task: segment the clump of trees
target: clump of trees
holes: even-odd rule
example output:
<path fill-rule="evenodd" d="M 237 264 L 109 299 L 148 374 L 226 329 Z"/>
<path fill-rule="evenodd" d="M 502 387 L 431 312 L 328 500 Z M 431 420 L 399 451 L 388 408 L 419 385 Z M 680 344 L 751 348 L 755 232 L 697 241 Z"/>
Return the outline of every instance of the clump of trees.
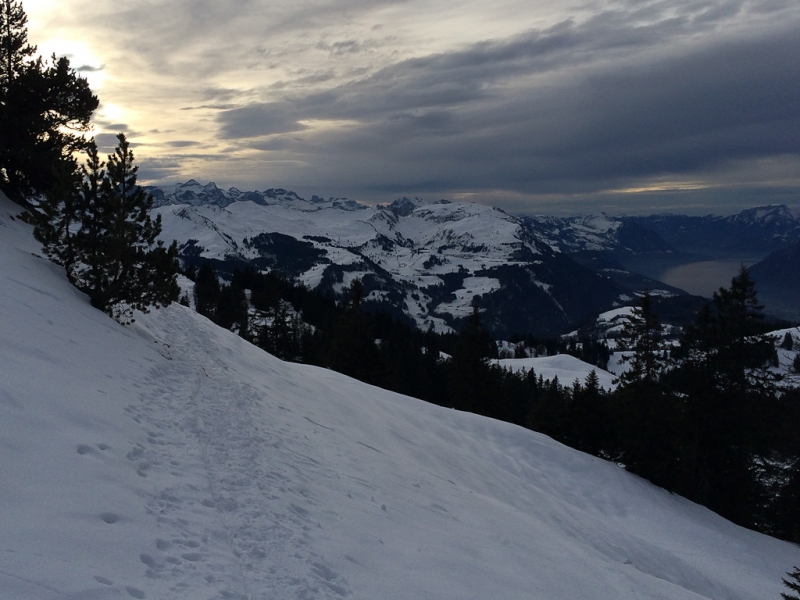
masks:
<path fill-rule="evenodd" d="M 100 159 L 95 141 L 85 135 L 90 129 L 90 119 L 99 102 L 87 82 L 72 69 L 67 58 L 53 56 L 49 61 L 33 57 L 37 49 L 27 41 L 27 18 L 19 0 L 0 0 L 0 188 L 13 200 L 29 208 L 36 223 L 35 234 L 52 260 L 64 266 L 69 280 L 90 297 L 92 305 L 112 315 L 122 322 L 129 322 L 134 311 L 168 304 L 178 298 L 177 274 L 179 267 L 176 243 L 167 248 L 157 238 L 161 231 L 160 217 L 154 220 L 147 214 L 153 200 L 136 183 L 138 170 L 129 143 L 123 134 L 118 135 L 119 145 L 106 162 Z M 80 166 L 77 156 L 86 152 L 86 163 Z"/>

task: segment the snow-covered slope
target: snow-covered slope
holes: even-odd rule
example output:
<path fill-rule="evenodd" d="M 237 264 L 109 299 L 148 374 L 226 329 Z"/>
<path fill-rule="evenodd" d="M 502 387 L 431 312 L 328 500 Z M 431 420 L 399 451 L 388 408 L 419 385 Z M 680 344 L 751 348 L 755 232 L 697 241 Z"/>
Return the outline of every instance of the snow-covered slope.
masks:
<path fill-rule="evenodd" d="M 209 599 L 515 599 L 681 600 L 778 598 L 781 575 L 800 562 L 800 548 L 739 528 L 612 465 L 513 426 L 446 409 L 373 388 L 326 370 L 280 362 L 178 304 L 142 317 L 126 328 L 90 307 L 85 297 L 67 284 L 59 269 L 39 257 L 28 227 L 8 215 L 19 211 L 0 199 L 0 508 L 0 598 L 12 600 Z"/>
<path fill-rule="evenodd" d="M 557 354 L 559 355 L 513 359 L 501 359 L 496 362 L 502 367 L 516 372 L 520 372 L 533 370 L 537 376 L 541 375 L 546 380 L 552 380 L 557 377 L 561 385 L 570 385 L 577 379 L 582 385 L 593 370 L 598 377 L 599 386 L 607 390 L 612 390 L 616 388 L 615 375 L 568 354 Z"/>
<path fill-rule="evenodd" d="M 524 222 L 533 233 L 553 248 L 566 253 L 601 252 L 609 252 L 615 255 L 640 254 L 671 255 L 674 251 L 658 234 L 622 217 L 614 217 L 603 214 L 570 217 L 536 216 L 525 217 Z"/>

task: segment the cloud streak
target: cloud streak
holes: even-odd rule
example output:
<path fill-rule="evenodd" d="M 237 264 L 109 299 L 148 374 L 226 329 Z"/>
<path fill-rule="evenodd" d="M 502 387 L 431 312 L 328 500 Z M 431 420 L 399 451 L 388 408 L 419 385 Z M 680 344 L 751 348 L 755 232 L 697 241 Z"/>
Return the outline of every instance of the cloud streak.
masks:
<path fill-rule="evenodd" d="M 204 0 L 160 2 L 157 17 L 140 4 L 101 15 L 106 27 L 124 18 L 133 32 L 143 29 L 148 43 L 131 50 L 135 71 L 122 75 L 107 28 L 95 34 L 107 75 L 101 97 L 108 91 L 115 105 L 128 107 L 131 130 L 171 132 L 145 139 L 142 150 L 169 167 L 152 170 L 154 176 L 212 179 L 239 187 L 291 187 L 299 191 L 383 201 L 397 195 L 462 196 L 529 211 L 658 210 L 676 203 L 707 212 L 733 212 L 743 206 L 800 196 L 800 82 L 800 6 L 780 0 L 678 0 L 566 4 L 555 11 L 550 4 L 503 2 L 301 2 L 293 6 L 258 0 L 240 0 L 222 5 Z M 196 145 L 222 158 L 208 159 L 176 151 Z M 670 185 L 670 181 L 698 183 L 692 186 Z M 437 37 L 435 31 L 456 32 Z"/>

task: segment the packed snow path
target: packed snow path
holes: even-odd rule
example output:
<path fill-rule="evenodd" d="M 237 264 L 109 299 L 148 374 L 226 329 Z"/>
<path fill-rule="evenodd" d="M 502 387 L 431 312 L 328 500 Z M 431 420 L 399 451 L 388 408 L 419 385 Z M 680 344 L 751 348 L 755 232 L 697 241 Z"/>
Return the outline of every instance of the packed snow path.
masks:
<path fill-rule="evenodd" d="M 668 493 L 608 463 L 567 448 L 546 437 L 507 424 L 438 407 L 371 387 L 326 370 L 280 362 L 180 305 L 156 311 L 125 328 L 89 306 L 85 297 L 69 286 L 59 268 L 40 258 L 28 226 L 8 217 L 13 208 L 0 200 L 0 599 L 5 600 L 275 600 L 349 598 L 364 600 L 573 600 L 580 597 L 596 600 L 761 600 L 779 597 L 781 576 L 800 562 L 800 548 L 737 527 L 698 506 Z"/>
<path fill-rule="evenodd" d="M 280 405 L 270 385 L 254 386 L 207 348 L 194 320 L 182 318 L 168 320 L 162 335 L 171 342 L 160 346 L 166 360 L 151 370 L 141 404 L 125 409 L 148 429 L 147 443 L 135 447 L 128 457 L 137 464 L 137 473 L 155 480 L 157 489 L 148 505 L 148 513 L 155 518 L 164 536 L 154 541 L 154 553 L 141 555 L 149 577 L 168 579 L 177 598 L 184 598 L 186 589 L 209 588 L 228 598 L 258 598 L 264 589 L 281 598 L 332 598 L 349 596 L 348 584 L 310 545 L 321 526 L 315 514 L 325 511 L 329 519 L 336 514 L 322 507 L 308 485 L 334 487 L 339 475 L 310 456 L 321 452 L 308 435 L 264 419 L 265 404 L 290 414 L 292 410 Z M 306 419 L 306 426 L 317 427 Z"/>

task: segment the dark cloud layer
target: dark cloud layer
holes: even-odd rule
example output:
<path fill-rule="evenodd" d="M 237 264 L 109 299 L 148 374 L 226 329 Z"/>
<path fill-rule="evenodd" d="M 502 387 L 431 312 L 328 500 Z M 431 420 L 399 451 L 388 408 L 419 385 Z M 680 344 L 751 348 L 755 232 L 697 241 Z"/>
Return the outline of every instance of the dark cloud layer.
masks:
<path fill-rule="evenodd" d="M 107 4 L 97 11 L 90 0 L 47 0 L 49 9 L 40 8 L 38 37 L 75 38 L 69 50 L 103 101 L 94 121 L 104 150 L 116 144 L 114 133 L 122 130 L 137 147 L 142 176 L 162 184 L 192 177 L 240 187 L 287 187 L 304 194 L 347 196 L 363 201 L 388 201 L 400 195 L 461 198 L 496 204 L 510 210 L 540 212 L 687 210 L 693 212 L 733 212 L 746 206 L 779 201 L 800 205 L 800 5 L 796 0 L 514 0 L 296 0 L 290 3 L 273 0 L 168 0 Z"/>
<path fill-rule="evenodd" d="M 272 103 L 254 103 L 218 114 L 222 138 L 261 150 L 290 149 L 314 166 L 314 181 L 350 183 L 352 193 L 435 193 L 456 190 L 509 190 L 531 194 L 598 194 L 654 177 L 701 178 L 734 162 L 800 154 L 800 29 L 796 11 L 765 28 L 754 15 L 752 28 L 733 32 L 717 26 L 745 9 L 744 2 L 620 4 L 581 23 L 569 20 L 547 30 L 532 31 L 511 39 L 478 43 L 462 50 L 397 62 L 364 79 L 326 91 L 287 97 Z M 301 124 L 314 120 L 352 123 L 344 127 L 316 130 Z M 788 6 L 775 1 L 757 6 L 760 15 Z M 358 47 L 341 42 L 344 52 Z"/>

